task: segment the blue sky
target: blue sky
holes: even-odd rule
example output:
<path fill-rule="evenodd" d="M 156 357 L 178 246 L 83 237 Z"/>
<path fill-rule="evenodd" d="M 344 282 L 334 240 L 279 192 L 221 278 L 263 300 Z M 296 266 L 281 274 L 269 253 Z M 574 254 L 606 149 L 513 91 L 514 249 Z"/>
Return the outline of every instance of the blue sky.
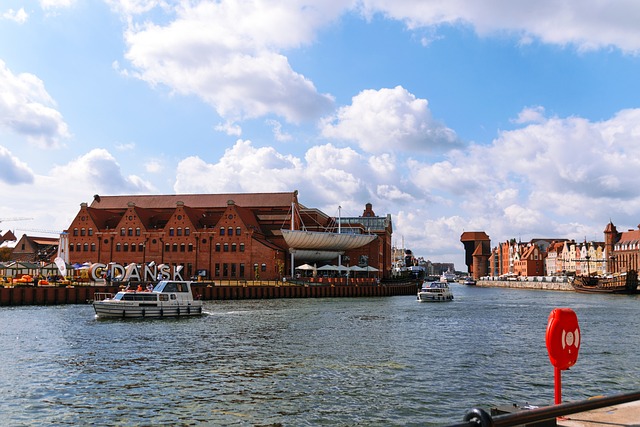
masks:
<path fill-rule="evenodd" d="M 600 240 L 610 218 L 621 230 L 640 224 L 640 56 L 640 4 L 633 0 L 604 4 L 598 0 L 558 1 L 378 0 L 305 2 L 301 1 L 5 0 L 0 6 L 0 176 L 0 219 L 29 216 L 31 221 L 0 221 L 1 230 L 63 230 L 69 225 L 82 202 L 91 202 L 93 195 L 258 192 L 299 190 L 299 202 L 334 215 L 359 216 L 369 201 L 378 215 L 392 214 L 395 242 L 434 262 L 453 262 L 464 270 L 461 232 L 485 230 L 494 245 L 507 239 L 560 238 Z"/>

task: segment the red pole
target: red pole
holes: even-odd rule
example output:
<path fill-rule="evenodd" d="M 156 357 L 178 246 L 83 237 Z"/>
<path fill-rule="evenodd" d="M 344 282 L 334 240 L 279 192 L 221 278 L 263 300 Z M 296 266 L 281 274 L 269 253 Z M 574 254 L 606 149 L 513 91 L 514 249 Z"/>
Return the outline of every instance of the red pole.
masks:
<path fill-rule="evenodd" d="M 561 369 L 560 369 L 556 367 L 554 371 L 555 374 L 554 377 L 555 402 L 556 405 L 561 404 L 562 397 L 562 393 L 561 388 L 562 388 L 561 373 Z"/>

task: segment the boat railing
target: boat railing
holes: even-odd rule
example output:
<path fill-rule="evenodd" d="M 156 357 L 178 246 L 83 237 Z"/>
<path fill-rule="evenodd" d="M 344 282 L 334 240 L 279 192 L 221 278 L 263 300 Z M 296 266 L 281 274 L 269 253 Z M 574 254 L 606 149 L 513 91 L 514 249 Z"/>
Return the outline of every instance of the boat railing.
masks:
<path fill-rule="evenodd" d="M 94 301 L 102 301 L 106 299 L 110 299 L 114 297 L 114 295 L 113 293 L 103 292 L 95 292 L 94 295 Z"/>
<path fill-rule="evenodd" d="M 511 427 L 550 420 L 555 421 L 555 418 L 607 407 L 636 401 L 640 401 L 640 391 L 633 392 L 604 397 L 599 397 L 581 401 L 565 403 L 552 406 L 520 410 L 510 413 L 493 416 L 483 409 L 477 408 L 473 408 L 467 411 L 464 416 L 463 423 L 450 425 L 447 427 Z"/>

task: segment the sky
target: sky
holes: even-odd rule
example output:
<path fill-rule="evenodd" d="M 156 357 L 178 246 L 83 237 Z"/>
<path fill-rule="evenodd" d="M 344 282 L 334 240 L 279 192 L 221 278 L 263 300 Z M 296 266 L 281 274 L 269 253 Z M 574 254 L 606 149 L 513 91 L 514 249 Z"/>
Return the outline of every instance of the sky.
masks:
<path fill-rule="evenodd" d="M 83 202 L 91 203 L 94 195 L 272 192 L 299 191 L 299 202 L 334 216 L 360 216 L 369 202 L 377 216 L 392 215 L 394 244 L 433 262 L 454 262 L 457 270 L 466 270 L 460 235 L 466 231 L 485 231 L 493 245 L 510 239 L 559 238 L 602 242 L 604 228 L 611 220 L 621 231 L 639 226 L 640 216 L 640 1 L 544 0 L 325 0 L 321 1 L 202 0 L 2 0 L 0 8 L 0 230 L 46 236 L 67 229 Z"/>

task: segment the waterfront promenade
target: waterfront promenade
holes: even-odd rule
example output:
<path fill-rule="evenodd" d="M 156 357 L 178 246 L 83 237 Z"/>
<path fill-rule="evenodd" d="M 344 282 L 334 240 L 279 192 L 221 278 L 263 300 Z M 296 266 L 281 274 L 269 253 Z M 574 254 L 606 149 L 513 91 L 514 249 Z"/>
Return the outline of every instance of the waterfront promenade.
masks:
<path fill-rule="evenodd" d="M 518 289 L 542 290 L 563 291 L 575 291 L 570 283 L 561 281 L 556 281 L 510 280 L 478 280 L 476 286 L 481 287 L 511 288 Z"/>
<path fill-rule="evenodd" d="M 362 297 L 379 297 L 403 295 L 414 295 L 416 291 L 416 286 L 413 282 L 366 285 L 299 284 L 276 282 L 262 282 L 224 283 L 194 282 L 192 286 L 194 297 L 204 300 L 233 300 L 256 299 L 299 298 Z M 108 286 L 97 284 L 85 284 L 61 287 L 47 286 L 28 286 L 0 288 L 0 306 L 39 305 L 78 304 L 85 304 L 93 301 L 95 293 L 110 293 L 114 294 L 122 288 L 117 285 Z"/>

